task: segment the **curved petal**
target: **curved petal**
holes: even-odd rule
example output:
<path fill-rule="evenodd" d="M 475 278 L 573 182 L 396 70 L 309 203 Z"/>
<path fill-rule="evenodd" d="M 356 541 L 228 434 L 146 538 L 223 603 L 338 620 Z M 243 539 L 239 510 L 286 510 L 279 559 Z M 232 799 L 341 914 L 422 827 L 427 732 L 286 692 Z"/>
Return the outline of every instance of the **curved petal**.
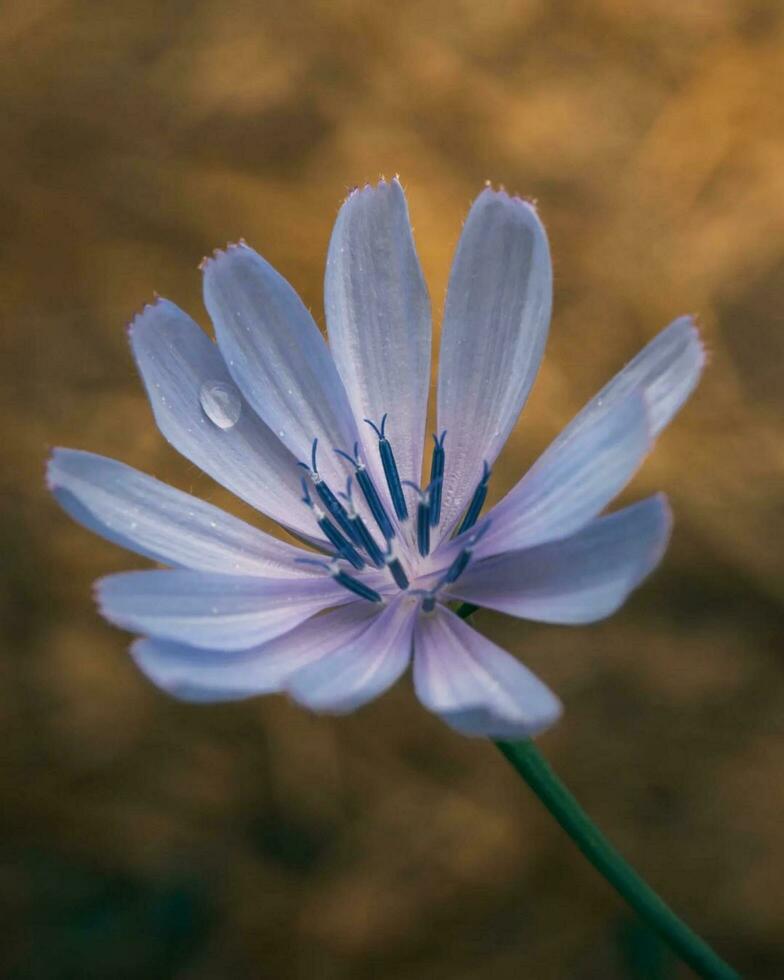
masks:
<path fill-rule="evenodd" d="M 312 557 L 312 553 L 278 540 L 211 505 L 112 459 L 88 452 L 59 448 L 54 450 L 47 466 L 47 482 L 56 499 L 75 520 L 112 542 L 156 561 L 203 571 L 295 578 L 312 577 L 312 573 L 296 563 L 298 558 Z"/>
<path fill-rule="evenodd" d="M 318 460 L 327 478 L 338 478 L 341 487 L 344 479 L 332 447 L 351 447 L 356 437 L 356 427 L 344 388 L 328 348 L 310 314 L 288 282 L 249 246 L 236 244 L 204 264 L 204 300 L 215 326 L 217 340 L 232 376 L 257 413 L 299 460 L 309 461 L 313 438 L 318 438 L 324 449 Z"/>
<path fill-rule="evenodd" d="M 609 382 L 600 391 L 561 434 L 556 442 L 571 439 L 581 426 L 592 424 L 595 413 L 605 411 L 627 397 L 632 390 L 641 390 L 646 398 L 653 439 L 657 436 L 676 414 L 698 383 L 707 357 L 692 316 L 683 316 L 675 320 L 652 340 Z"/>
<path fill-rule="evenodd" d="M 438 388 L 438 431 L 446 429 L 446 466 L 443 486 L 442 527 L 450 527 L 468 503 L 481 476 L 484 461 L 491 467 L 521 412 L 538 371 L 548 331 L 552 301 L 552 275 L 549 248 L 544 229 L 531 204 L 488 188 L 480 194 L 470 211 L 459 242 L 450 277 L 443 321 Z"/>
<path fill-rule="evenodd" d="M 322 609 L 355 601 L 356 597 L 328 576 L 294 580 L 281 580 L 175 570 L 154 570 L 122 573 L 102 578 L 95 586 L 101 612 L 110 622 L 129 630 L 206 649 L 239 650 L 256 646 L 283 634 Z"/>
<path fill-rule="evenodd" d="M 310 618 L 289 632 L 262 645 L 239 651 L 208 650 L 159 640 L 143 639 L 133 642 L 131 652 L 138 666 L 151 681 L 170 694 L 183 700 L 195 702 L 211 702 L 241 699 L 282 690 L 286 678 L 293 672 L 349 642 L 359 635 L 378 614 L 378 607 L 362 602 L 352 602 L 345 606 Z"/>
<path fill-rule="evenodd" d="M 414 680 L 416 692 L 421 702 L 453 728 L 466 735 L 496 738 L 526 738 L 535 735 L 555 722 L 561 714 L 561 703 L 542 682 L 516 659 L 478 633 L 447 608 L 438 605 L 433 613 L 419 616 L 414 639 Z"/>
<path fill-rule="evenodd" d="M 179 452 L 229 490 L 282 524 L 310 537 L 315 537 L 312 516 L 300 501 L 300 471 L 294 458 L 237 392 L 219 350 L 193 320 L 171 302 L 161 299 L 146 308 L 132 323 L 129 329 L 131 345 L 149 397 L 156 421 L 163 435 Z M 231 386 L 228 390 L 236 392 L 240 413 L 236 423 L 226 428 L 216 425 L 206 414 L 202 406 L 203 390 L 214 383 Z"/>
<path fill-rule="evenodd" d="M 404 672 L 410 660 L 414 625 L 417 615 L 418 601 L 412 597 L 399 596 L 371 621 L 361 634 L 342 644 L 291 675 L 286 682 L 286 688 L 296 701 L 316 711 L 335 713 L 349 712 L 373 700 L 389 688 Z"/>
<path fill-rule="evenodd" d="M 389 416 L 387 428 L 402 477 L 419 483 L 430 378 L 431 335 L 430 301 L 414 246 L 405 197 L 398 179 L 353 191 L 340 210 L 330 242 L 325 276 L 325 308 L 330 346 L 356 418 L 379 421 L 386 412 Z M 377 468 L 377 439 L 367 425 L 359 427 L 367 461 Z M 378 486 L 385 485 L 376 472 Z"/>
<path fill-rule="evenodd" d="M 550 623 L 575 624 L 597 621 L 616 611 L 635 587 L 654 569 L 664 554 L 671 530 L 671 516 L 664 495 L 657 495 L 607 516 L 596 519 L 575 535 L 530 549 L 502 554 L 475 562 L 449 589 L 451 596 L 516 616 Z"/>
<path fill-rule="evenodd" d="M 624 399 L 613 399 L 609 406 L 592 410 L 587 417 L 579 415 L 544 453 L 522 479 L 477 526 L 475 533 L 486 524 L 490 525 L 475 548 L 475 559 L 523 549 L 572 535 L 603 510 L 629 482 L 651 448 L 651 429 L 646 402 L 641 392 L 633 390 Z"/>

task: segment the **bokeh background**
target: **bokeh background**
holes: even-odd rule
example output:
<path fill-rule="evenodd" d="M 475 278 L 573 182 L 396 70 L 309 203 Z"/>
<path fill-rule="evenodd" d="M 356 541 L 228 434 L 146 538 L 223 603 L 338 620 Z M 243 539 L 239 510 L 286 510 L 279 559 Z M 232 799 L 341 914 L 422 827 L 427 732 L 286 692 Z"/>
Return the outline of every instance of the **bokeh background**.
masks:
<path fill-rule="evenodd" d="M 784 9 L 779 3 L 718 0 L 423 2 L 148 0 L 11 0 L 0 15 L 0 235 L 3 643 L 0 661 L 0 974 L 17 980 L 118 978 L 396 980 L 529 977 L 536 980 L 686 977 L 573 849 L 490 744 L 458 738 L 418 707 L 407 682 L 355 716 L 337 720 L 311 717 L 280 697 L 220 708 L 180 706 L 146 684 L 126 657 L 129 638 L 98 620 L 89 591 L 95 577 L 144 564 L 74 526 L 45 495 L 42 466 L 51 445 L 103 451 L 247 516 L 222 490 L 171 451 L 156 431 L 127 349 L 124 325 L 155 290 L 174 299 L 205 324 L 197 262 L 215 246 L 244 235 L 295 284 L 322 324 L 322 263 L 332 222 L 348 186 L 401 173 L 437 317 L 463 214 L 486 178 L 537 200 L 550 234 L 556 269 L 556 306 L 547 358 L 525 415 L 496 470 L 494 492 L 505 490 L 576 409 L 658 329 L 682 311 L 699 313 L 712 358 L 704 382 L 630 489 L 629 499 L 663 487 L 673 499 L 677 529 L 667 559 L 652 580 L 610 622 L 578 630 L 531 626 L 480 613 L 481 628 L 519 655 L 561 694 L 568 711 L 541 747 L 600 824 L 668 899 L 750 978 L 784 977 L 783 381 L 784 339 Z"/>

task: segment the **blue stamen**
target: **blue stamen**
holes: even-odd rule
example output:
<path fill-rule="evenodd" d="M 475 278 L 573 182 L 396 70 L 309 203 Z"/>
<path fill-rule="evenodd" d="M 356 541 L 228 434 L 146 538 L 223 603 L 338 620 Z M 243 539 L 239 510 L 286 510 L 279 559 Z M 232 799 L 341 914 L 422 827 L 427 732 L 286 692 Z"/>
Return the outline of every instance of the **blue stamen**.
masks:
<path fill-rule="evenodd" d="M 483 506 L 487 495 L 487 487 L 491 472 L 486 462 L 483 462 L 483 474 L 457 532 L 458 536 L 473 526 L 476 522 Z"/>
<path fill-rule="evenodd" d="M 354 443 L 354 457 L 337 448 L 335 452 L 355 467 L 354 475 L 375 520 L 384 538 L 388 541 L 395 537 L 395 532 L 382 501 L 374 484 L 364 465 L 359 459 L 358 453 L 359 445 Z"/>
<path fill-rule="evenodd" d="M 306 564 L 316 566 L 329 571 L 331 570 L 331 562 L 325 559 L 295 558 L 295 562 L 299 564 Z"/>
<path fill-rule="evenodd" d="M 487 532 L 492 522 L 488 519 L 485 524 L 474 534 L 469 539 L 464 547 L 449 567 L 446 572 L 439 586 L 453 583 L 459 578 L 468 565 L 473 555 L 474 549 L 477 543 Z"/>
<path fill-rule="evenodd" d="M 310 564 L 324 569 L 330 573 L 334 580 L 353 593 L 369 601 L 379 603 L 383 601 L 382 596 L 375 590 L 367 586 L 357 579 L 340 570 L 336 563 L 322 560 L 303 558 L 298 558 L 294 560 L 301 564 Z"/>
<path fill-rule="evenodd" d="M 444 440 L 447 433 L 444 429 L 440 437 L 433 433 L 434 447 L 431 461 L 430 482 L 431 491 L 430 500 L 430 527 L 437 527 L 440 520 L 442 493 L 442 485 L 445 461 Z"/>
<path fill-rule="evenodd" d="M 403 520 L 409 516 L 396 463 L 390 442 L 385 435 L 385 428 L 388 412 L 382 418 L 380 430 L 370 419 L 363 420 L 372 427 L 379 439 L 378 446 L 381 460 L 394 509 L 398 519 Z"/>
<path fill-rule="evenodd" d="M 409 586 L 409 580 L 401 563 L 394 555 L 390 549 L 385 557 L 385 562 L 395 582 L 401 590 L 406 590 Z"/>
<path fill-rule="evenodd" d="M 414 483 L 410 481 L 402 481 L 406 485 L 412 487 L 418 495 L 417 516 L 417 544 L 420 555 L 425 558 L 429 553 L 430 547 L 430 504 L 432 485 L 424 492 Z"/>
<path fill-rule="evenodd" d="M 306 464 L 301 462 L 297 465 L 309 470 L 315 491 L 317 495 L 330 515 L 346 537 L 357 545 L 362 543 L 356 539 L 354 529 L 345 509 L 318 472 L 317 461 L 317 453 L 318 439 L 314 438 L 312 445 L 310 467 Z"/>
<path fill-rule="evenodd" d="M 336 549 L 339 554 L 352 564 L 355 569 L 362 569 L 366 564 L 355 548 L 327 518 L 325 514 L 312 500 L 306 483 L 303 477 L 302 483 L 303 495 L 303 501 L 312 511 L 317 524 L 324 535 Z"/>
<path fill-rule="evenodd" d="M 355 539 L 364 549 L 373 563 L 379 568 L 384 567 L 384 557 L 382 552 L 375 540 L 372 536 L 361 516 L 355 510 L 351 496 L 352 477 L 348 477 L 347 490 L 345 497 L 348 503 L 347 513 L 355 534 Z"/>
<path fill-rule="evenodd" d="M 339 571 L 333 575 L 334 580 L 355 594 L 371 602 L 378 603 L 382 602 L 382 596 L 376 591 L 355 578 L 342 571 Z"/>
<path fill-rule="evenodd" d="M 414 589 L 409 592 L 409 596 L 413 596 L 422 597 L 421 608 L 423 612 L 429 613 L 434 610 L 437 600 L 437 592 L 439 585 L 432 589 L 427 590 L 421 589 Z"/>
<path fill-rule="evenodd" d="M 314 510 L 317 519 L 317 523 L 322 532 L 338 551 L 339 555 L 347 560 L 357 570 L 364 568 L 366 564 L 355 548 L 327 519 L 322 511 L 319 518 L 319 511 Z"/>

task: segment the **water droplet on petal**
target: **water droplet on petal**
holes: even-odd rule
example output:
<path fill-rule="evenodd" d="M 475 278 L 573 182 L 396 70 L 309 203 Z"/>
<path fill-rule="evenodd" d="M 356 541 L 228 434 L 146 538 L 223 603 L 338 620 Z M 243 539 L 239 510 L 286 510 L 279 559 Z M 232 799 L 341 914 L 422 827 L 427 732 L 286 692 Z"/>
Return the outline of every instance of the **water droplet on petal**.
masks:
<path fill-rule="evenodd" d="M 233 427 L 239 420 L 242 409 L 242 403 L 240 395 L 236 388 L 228 383 L 216 381 L 207 381 L 200 387 L 200 401 L 202 408 L 209 419 L 218 427 L 225 430 Z"/>

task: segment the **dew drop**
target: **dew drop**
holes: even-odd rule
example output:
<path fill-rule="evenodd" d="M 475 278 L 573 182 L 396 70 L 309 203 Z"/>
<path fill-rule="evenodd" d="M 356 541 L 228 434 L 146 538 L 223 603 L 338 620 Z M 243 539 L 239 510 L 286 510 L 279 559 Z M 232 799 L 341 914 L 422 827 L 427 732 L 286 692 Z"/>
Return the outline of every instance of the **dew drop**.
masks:
<path fill-rule="evenodd" d="M 242 409 L 241 398 L 236 388 L 228 383 L 216 381 L 207 381 L 201 386 L 199 398 L 202 408 L 207 416 L 215 425 L 224 430 L 232 428 L 239 420 Z"/>

